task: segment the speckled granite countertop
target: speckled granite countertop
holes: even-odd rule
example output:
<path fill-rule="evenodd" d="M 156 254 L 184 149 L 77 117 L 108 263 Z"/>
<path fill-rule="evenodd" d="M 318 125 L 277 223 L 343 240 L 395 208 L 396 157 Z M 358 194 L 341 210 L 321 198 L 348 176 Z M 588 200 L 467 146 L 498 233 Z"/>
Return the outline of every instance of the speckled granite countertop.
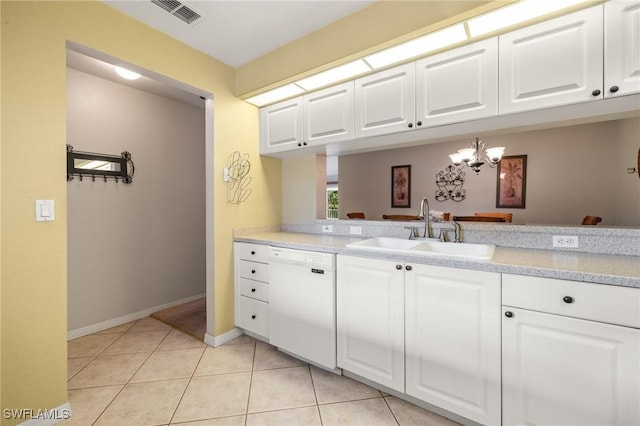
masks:
<path fill-rule="evenodd" d="M 265 244 L 287 248 L 352 255 L 460 268 L 543 277 L 640 288 L 640 257 L 636 256 L 613 255 L 505 247 L 497 246 L 492 261 L 481 261 L 443 256 L 403 255 L 388 253 L 374 253 L 370 251 L 346 248 L 344 245 L 366 239 L 353 237 L 329 235 L 285 232 L 266 232 L 252 235 L 236 236 L 235 241 Z"/>

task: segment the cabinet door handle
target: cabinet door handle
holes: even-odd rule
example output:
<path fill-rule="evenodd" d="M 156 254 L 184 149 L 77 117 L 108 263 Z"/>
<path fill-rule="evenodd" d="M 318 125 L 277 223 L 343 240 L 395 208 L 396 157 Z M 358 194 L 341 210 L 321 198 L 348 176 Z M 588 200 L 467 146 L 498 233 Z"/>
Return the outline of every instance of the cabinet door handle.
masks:
<path fill-rule="evenodd" d="M 413 127 L 413 123 L 408 123 L 408 127 L 411 128 Z"/>
<path fill-rule="evenodd" d="M 397 263 L 396 268 L 397 270 L 401 270 L 402 269 L 402 265 L 398 264 Z"/>
<path fill-rule="evenodd" d="M 613 86 L 608 90 L 612 93 L 616 93 L 619 89 L 619 87 L 614 85 L 615 86 Z"/>
<path fill-rule="evenodd" d="M 593 89 L 592 95 L 595 96 L 599 96 L 601 93 L 602 92 L 598 89 L 594 90 Z"/>
<path fill-rule="evenodd" d="M 256 318 L 256 315 L 251 315 L 251 318 L 254 319 Z"/>
<path fill-rule="evenodd" d="M 506 311 L 504 315 L 508 318 L 512 318 L 514 316 L 513 312 L 509 311 Z"/>
<path fill-rule="evenodd" d="M 563 301 L 568 304 L 573 303 L 574 301 L 573 297 L 569 296 L 565 296 L 564 298 L 563 296 Z"/>
<path fill-rule="evenodd" d="M 417 126 L 421 126 L 422 124 L 422 122 L 421 121 L 417 121 L 416 125 L 417 123 Z"/>
<path fill-rule="evenodd" d="M 255 268 L 254 270 L 253 268 L 251 271 L 252 274 L 255 274 L 256 272 Z"/>
<path fill-rule="evenodd" d="M 257 291 L 255 290 L 257 289 L 253 288 L 252 287 L 251 292 L 255 293 Z"/>
<path fill-rule="evenodd" d="M 300 147 L 303 145 L 300 143 L 298 143 L 297 146 Z"/>
<path fill-rule="evenodd" d="M 251 255 L 255 255 L 255 251 L 251 251 Z"/>
<path fill-rule="evenodd" d="M 405 265 L 405 269 L 408 271 L 411 271 L 412 270 L 412 266 L 411 265 L 407 265 L 406 267 Z"/>
<path fill-rule="evenodd" d="M 307 144 L 307 142 L 303 142 L 303 145 L 306 146 Z"/>

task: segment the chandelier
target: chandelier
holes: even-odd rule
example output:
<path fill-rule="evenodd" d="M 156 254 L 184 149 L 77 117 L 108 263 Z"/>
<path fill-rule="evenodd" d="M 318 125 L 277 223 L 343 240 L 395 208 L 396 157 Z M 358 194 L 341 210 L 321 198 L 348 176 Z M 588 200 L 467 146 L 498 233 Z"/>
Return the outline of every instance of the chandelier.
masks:
<path fill-rule="evenodd" d="M 486 163 L 493 168 L 499 163 L 503 155 L 505 148 L 503 147 L 495 147 L 489 148 L 486 143 L 478 138 L 476 138 L 475 141 L 471 142 L 470 147 L 458 150 L 458 152 L 449 155 L 454 165 L 458 166 L 464 163 L 478 174 L 482 165 Z"/>

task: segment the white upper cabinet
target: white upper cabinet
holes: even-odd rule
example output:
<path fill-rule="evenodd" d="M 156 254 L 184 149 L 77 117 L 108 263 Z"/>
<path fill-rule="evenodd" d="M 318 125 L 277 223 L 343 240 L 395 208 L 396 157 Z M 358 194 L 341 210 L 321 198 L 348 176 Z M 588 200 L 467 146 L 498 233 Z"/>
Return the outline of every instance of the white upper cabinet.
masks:
<path fill-rule="evenodd" d="M 615 0 L 605 3 L 605 79 L 604 88 L 606 97 L 623 95 L 640 92 L 640 1 Z"/>
<path fill-rule="evenodd" d="M 363 77 L 355 81 L 355 134 L 356 138 L 402 132 L 414 128 L 415 114 L 415 61 L 408 64 Z"/>
<path fill-rule="evenodd" d="M 304 141 L 309 145 L 314 145 L 353 139 L 354 135 L 354 96 L 353 92 L 354 81 L 345 83 L 315 92 L 304 96 Z"/>
<path fill-rule="evenodd" d="M 603 9 L 601 5 L 557 18 L 500 36 L 499 41 L 500 56 L 499 63 L 500 83 L 499 94 L 500 114 L 524 111 L 599 99 L 603 98 Z"/>
<path fill-rule="evenodd" d="M 283 102 L 265 107 L 260 109 L 260 152 L 263 154 L 280 152 L 289 150 L 303 145 L 303 97 L 298 97 Z"/>
<path fill-rule="evenodd" d="M 417 95 L 416 125 L 426 127 L 494 116 L 498 114 L 498 38 L 493 38 L 417 61 L 416 67 Z"/>

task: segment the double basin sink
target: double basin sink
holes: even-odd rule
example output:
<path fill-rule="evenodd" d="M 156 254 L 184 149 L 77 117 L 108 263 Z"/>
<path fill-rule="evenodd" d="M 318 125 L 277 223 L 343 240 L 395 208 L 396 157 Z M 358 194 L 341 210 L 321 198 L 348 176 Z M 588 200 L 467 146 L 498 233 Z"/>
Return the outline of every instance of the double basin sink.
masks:
<path fill-rule="evenodd" d="M 442 242 L 435 239 L 423 238 L 411 239 L 407 239 L 387 237 L 375 237 L 353 243 L 347 244 L 346 247 L 349 248 L 381 252 L 405 254 L 431 256 L 442 256 L 464 258 L 478 260 L 492 260 L 496 245 L 490 244 L 458 243 Z"/>

